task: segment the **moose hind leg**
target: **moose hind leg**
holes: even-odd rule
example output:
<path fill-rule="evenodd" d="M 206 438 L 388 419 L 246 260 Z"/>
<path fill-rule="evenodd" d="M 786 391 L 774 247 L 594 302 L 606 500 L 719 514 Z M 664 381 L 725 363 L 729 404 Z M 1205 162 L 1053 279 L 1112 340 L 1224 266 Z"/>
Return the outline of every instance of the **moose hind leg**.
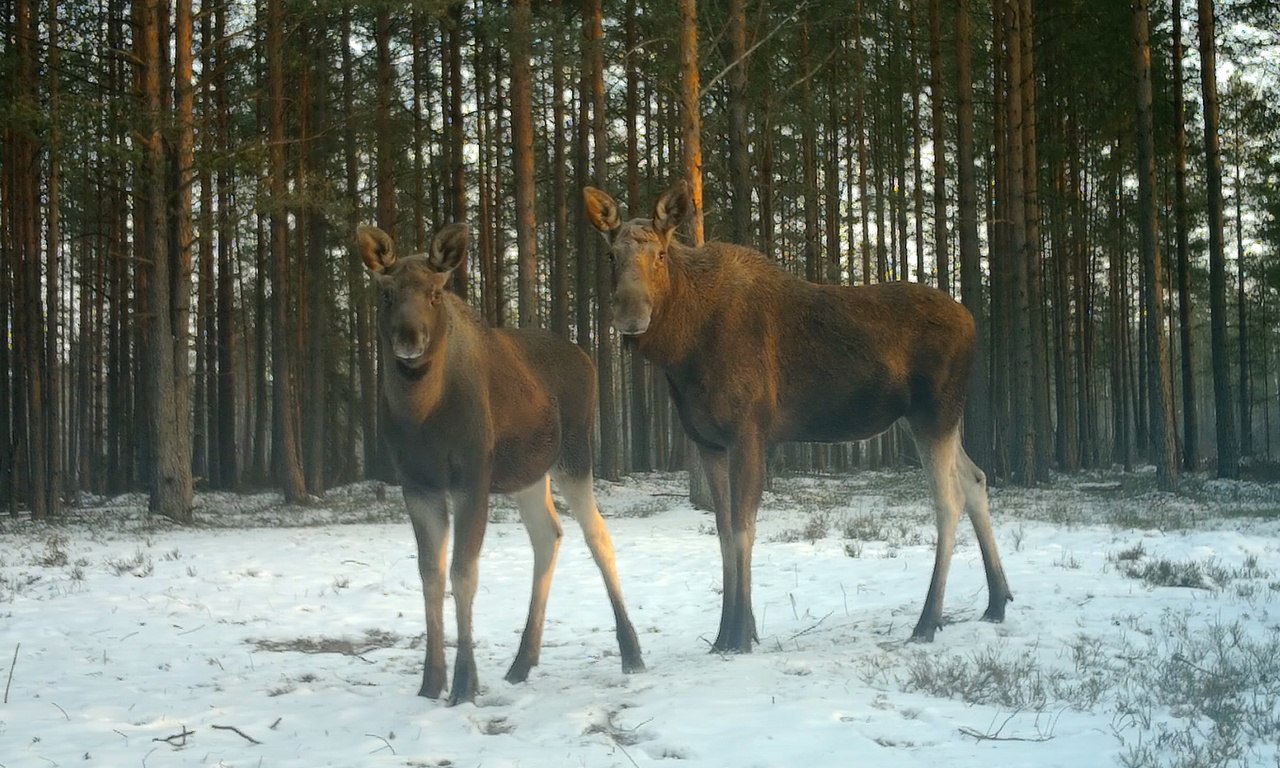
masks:
<path fill-rule="evenodd" d="M 615 615 L 616 631 L 624 673 L 643 672 L 645 668 L 637 635 L 627 613 L 617 572 L 615 554 L 610 535 L 596 503 L 590 474 L 580 477 L 570 477 L 563 473 L 556 473 L 556 480 L 569 506 L 571 512 L 580 526 L 587 544 L 600 571 Z"/>
<path fill-rule="evenodd" d="M 406 485 L 403 493 L 416 538 L 419 574 L 422 584 L 426 626 L 426 651 L 422 683 L 418 695 L 434 699 L 439 697 L 447 682 L 444 649 L 443 624 L 443 605 L 445 586 L 445 555 L 448 542 L 448 511 L 445 494 L 431 494 L 413 489 Z"/>
<path fill-rule="evenodd" d="M 517 683 L 525 681 L 531 668 L 538 665 L 548 597 L 562 535 L 562 529 L 551 498 L 549 479 L 545 474 L 540 481 L 529 487 L 513 494 L 533 549 L 534 557 L 532 586 L 528 616 L 518 652 L 505 678 L 508 682 Z"/>
<path fill-rule="evenodd" d="M 929 479 L 934 500 L 937 537 L 933 573 L 921 616 L 912 634 L 912 640 L 931 642 L 942 623 L 942 609 L 946 582 L 954 548 L 957 525 L 963 504 L 961 487 L 957 471 L 957 462 L 959 447 L 959 435 L 957 429 L 940 437 L 927 439 L 916 436 L 917 448 Z"/>
<path fill-rule="evenodd" d="M 1006 604 L 1013 600 L 998 552 L 989 511 L 989 500 L 985 473 L 973 462 L 961 446 L 957 463 L 958 477 L 964 497 L 964 505 L 975 531 L 983 560 L 989 594 L 989 604 L 982 618 L 986 621 L 1003 622 Z"/>

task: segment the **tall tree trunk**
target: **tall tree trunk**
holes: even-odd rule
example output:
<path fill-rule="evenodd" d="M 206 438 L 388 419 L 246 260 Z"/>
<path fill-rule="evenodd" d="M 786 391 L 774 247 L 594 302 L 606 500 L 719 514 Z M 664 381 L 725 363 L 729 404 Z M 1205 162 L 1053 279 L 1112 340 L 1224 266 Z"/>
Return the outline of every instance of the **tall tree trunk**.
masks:
<path fill-rule="evenodd" d="M 462 67 L 462 44 L 463 2 L 460 0 L 449 7 L 447 28 L 449 104 L 449 117 L 448 124 L 451 202 L 449 219 L 454 222 L 465 222 L 467 215 L 467 196 L 464 157 L 464 130 L 462 106 L 463 98 Z M 465 299 L 469 292 L 469 269 L 465 260 L 454 272 L 451 281 L 452 288 Z"/>
<path fill-rule="evenodd" d="M 530 60 L 530 31 L 531 17 L 530 0 L 514 0 L 511 16 L 511 113 L 513 140 L 513 160 L 515 180 L 515 219 L 518 263 L 517 269 L 519 326 L 538 326 L 537 305 L 537 243 L 534 176 L 534 160 Z"/>
<path fill-rule="evenodd" d="M 729 0 L 727 34 L 728 84 L 729 136 L 729 174 L 732 197 L 731 205 L 732 241 L 749 245 L 753 243 L 751 216 L 751 191 L 752 185 L 748 135 L 750 105 L 748 101 L 747 27 L 745 13 L 745 0 Z"/>
<path fill-rule="evenodd" d="M 1218 477 L 1233 478 L 1239 476 L 1239 444 L 1229 367 L 1226 327 L 1227 321 L 1224 232 L 1224 208 L 1222 182 L 1222 166 L 1219 132 L 1219 108 L 1216 78 L 1216 53 L 1214 7 L 1213 0 L 1198 0 L 1198 25 L 1205 126 L 1204 135 L 1204 148 L 1207 173 L 1209 235 L 1211 347 L 1215 406 Z"/>
<path fill-rule="evenodd" d="M 306 216 L 307 300 L 307 327 L 305 373 L 302 383 L 305 394 L 302 410 L 304 474 L 308 494 L 315 497 L 323 496 L 329 481 L 326 471 L 326 454 L 331 426 L 329 413 L 326 339 L 329 334 L 328 297 L 330 268 L 328 255 L 329 225 L 325 204 L 325 177 L 331 145 L 327 113 L 329 48 L 328 17 L 322 15 L 317 26 L 311 29 L 305 93 L 308 97 L 302 107 L 307 110 L 305 143 L 307 171 L 302 181 L 306 186 L 309 209 Z"/>
<path fill-rule="evenodd" d="M 1038 454 L 1037 383 L 1034 347 L 1039 330 L 1033 323 L 1029 267 L 1033 258 L 1027 230 L 1026 159 L 1024 140 L 1025 102 L 1022 90 L 1025 86 L 1022 26 L 1026 21 L 1023 17 L 1019 0 L 1001 0 L 1005 5 L 1008 112 L 1008 182 L 1007 187 L 1013 308 L 1013 440 L 1016 473 L 1019 481 L 1028 486 L 1034 486 L 1039 478 Z"/>
<path fill-rule="evenodd" d="M 1246 267 L 1243 234 L 1242 199 L 1244 195 L 1244 189 L 1241 183 L 1240 160 L 1237 156 L 1235 168 L 1235 224 L 1237 267 L 1237 320 L 1240 450 L 1241 457 L 1247 458 L 1253 456 L 1252 421 L 1252 395 L 1250 385 L 1250 363 L 1246 289 Z M 1244 151 L 1237 137 L 1237 153 Z"/>
<path fill-rule="evenodd" d="M 933 153 L 933 189 L 934 245 L 938 288 L 948 293 L 952 291 L 947 219 L 945 111 L 943 92 L 941 37 L 941 17 L 940 0 L 929 0 L 928 15 L 929 41 L 931 120 Z"/>
<path fill-rule="evenodd" d="M 1148 385 L 1150 389 L 1150 430 L 1158 481 L 1163 489 L 1172 491 L 1177 477 L 1177 458 L 1174 437 L 1173 408 L 1168 375 L 1168 351 L 1161 323 L 1164 316 L 1162 296 L 1164 284 L 1157 226 L 1154 130 L 1152 112 L 1151 54 L 1148 15 L 1148 0 L 1135 0 L 1133 7 L 1134 61 L 1137 84 L 1137 127 L 1140 241 L 1144 270 L 1143 300 L 1146 319 Z"/>
<path fill-rule="evenodd" d="M 552 163 L 551 172 L 553 229 L 550 277 L 551 330 L 563 338 L 568 339 L 570 311 L 568 261 L 569 199 L 566 171 L 566 112 L 564 100 L 566 89 L 564 35 L 555 27 L 552 36 L 551 78 L 552 86 L 551 102 L 552 112 Z M 553 0 L 552 6 L 554 17 L 560 18 L 562 0 Z"/>
<path fill-rule="evenodd" d="M 64 412 L 62 405 L 63 390 L 62 386 L 59 319 L 61 303 L 60 277 L 61 251 L 61 163 L 60 122 L 62 118 L 60 87 L 61 77 L 58 0 L 49 0 L 47 21 L 49 38 L 47 60 L 49 126 L 48 143 L 48 173 L 45 183 L 47 202 L 46 228 L 45 331 L 45 352 L 46 393 L 45 412 L 41 415 L 46 425 L 48 474 L 46 480 L 47 514 L 54 515 L 60 514 L 65 486 L 65 460 L 63 449 Z"/>
<path fill-rule="evenodd" d="M 193 497 L 188 424 L 189 395 L 186 365 L 186 305 L 182 293 L 189 292 L 190 248 L 190 191 L 176 195 L 177 243 L 169 244 L 165 147 L 162 131 L 162 47 L 168 43 L 161 36 L 161 3 L 147 2 L 139 8 L 136 34 L 137 56 L 142 68 L 142 180 L 144 187 L 145 225 L 143 245 L 149 315 L 145 353 L 151 473 L 150 511 L 183 522 L 192 521 Z M 179 167 L 190 171 L 190 62 L 191 48 L 190 5 L 179 0 L 175 50 L 178 87 L 187 94 L 179 98 L 179 123 L 185 123 L 178 140 Z"/>
<path fill-rule="evenodd" d="M 218 446 L 218 487 L 235 488 L 240 484 L 240 462 L 237 437 L 236 419 L 237 411 L 235 361 L 236 332 L 234 320 L 235 306 L 233 247 L 235 228 L 233 183 L 231 171 L 221 164 L 217 172 L 218 216 L 217 332 Z M 214 37 L 217 42 L 217 58 L 218 86 L 214 90 L 217 119 L 218 144 L 223 152 L 231 151 L 230 114 L 228 91 L 225 3 L 214 7 Z"/>
<path fill-rule="evenodd" d="M 624 25 L 626 53 L 625 59 L 626 95 L 625 107 L 627 132 L 626 139 L 626 170 L 628 210 L 634 213 L 641 210 L 641 202 L 639 142 L 640 74 L 636 63 L 639 40 L 639 21 L 635 0 L 627 0 Z M 630 459 L 629 471 L 648 472 L 653 466 L 650 457 L 651 432 L 649 425 L 651 407 L 648 395 L 649 382 L 653 375 L 647 362 L 636 346 L 624 344 L 629 365 L 631 402 Z"/>
<path fill-rule="evenodd" d="M 270 99 L 269 118 L 270 149 L 268 155 L 270 183 L 270 250 L 272 293 L 271 300 L 271 346 L 273 431 L 279 441 L 273 448 L 275 470 L 287 503 L 303 503 L 306 499 L 306 488 L 298 445 L 298 429 L 294 407 L 295 399 L 291 352 L 288 239 L 287 174 L 285 151 L 285 119 L 283 25 L 283 0 L 267 0 L 267 52 Z"/>
<path fill-rule="evenodd" d="M 1174 163 L 1175 205 L 1174 216 L 1176 251 L 1183 432 L 1182 464 L 1186 471 L 1196 471 L 1200 465 L 1198 404 L 1196 399 L 1194 342 L 1186 187 L 1187 162 L 1183 57 L 1182 10 L 1183 0 L 1172 0 L 1173 11 L 1172 34 Z"/>
<path fill-rule="evenodd" d="M 1027 282 L 1032 340 L 1033 375 L 1032 406 L 1035 421 L 1037 469 L 1038 480 L 1048 480 L 1049 458 L 1053 452 L 1053 423 L 1051 418 L 1045 312 L 1046 304 L 1043 287 L 1042 265 L 1041 214 L 1039 200 L 1039 183 L 1037 109 L 1037 78 L 1034 51 L 1034 13 L 1032 0 L 1021 0 L 1021 33 L 1023 118 L 1022 143 L 1024 154 L 1026 232 L 1027 252 Z"/>
<path fill-rule="evenodd" d="M 704 242 L 702 191 L 701 115 L 699 102 L 700 84 L 698 53 L 697 0 L 679 0 L 680 21 L 677 33 L 679 43 L 682 165 L 685 178 L 690 184 L 693 213 L 690 223 L 691 242 L 696 248 Z M 707 509 L 711 508 L 710 486 L 697 458 L 697 451 L 689 450 L 690 498 L 695 507 Z"/>

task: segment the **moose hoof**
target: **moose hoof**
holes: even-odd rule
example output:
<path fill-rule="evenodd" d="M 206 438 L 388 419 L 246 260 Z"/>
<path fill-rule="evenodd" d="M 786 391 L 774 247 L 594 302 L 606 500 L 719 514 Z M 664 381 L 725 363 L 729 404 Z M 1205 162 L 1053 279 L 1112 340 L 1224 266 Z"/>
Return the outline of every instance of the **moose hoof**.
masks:
<path fill-rule="evenodd" d="M 516 684 L 526 682 L 531 668 L 530 664 L 517 659 L 506 674 L 504 679 L 509 683 Z"/>
<path fill-rule="evenodd" d="M 425 672 L 422 684 L 417 696 L 433 699 L 438 699 L 444 689 L 446 681 L 444 670 L 429 670 Z"/>
<path fill-rule="evenodd" d="M 941 629 L 941 624 L 936 622 L 925 623 L 919 624 L 914 630 L 911 637 L 911 642 L 933 642 L 935 637 L 935 632 Z"/>
<path fill-rule="evenodd" d="M 632 674 L 645 672 L 647 669 L 642 659 L 638 656 L 634 658 L 623 658 L 622 665 L 622 670 L 624 674 Z"/>

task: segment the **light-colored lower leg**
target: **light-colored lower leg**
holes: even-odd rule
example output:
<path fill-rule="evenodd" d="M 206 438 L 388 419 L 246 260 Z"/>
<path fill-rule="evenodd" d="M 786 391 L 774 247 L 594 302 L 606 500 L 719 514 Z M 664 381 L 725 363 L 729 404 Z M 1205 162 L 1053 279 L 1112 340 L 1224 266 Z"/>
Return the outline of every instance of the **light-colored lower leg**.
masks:
<path fill-rule="evenodd" d="M 609 532 L 599 511 L 594 494 L 591 475 L 575 478 L 557 474 L 555 478 L 569 506 L 570 511 L 580 526 L 587 544 L 602 575 L 615 616 L 618 637 L 624 672 L 642 671 L 644 668 L 636 635 L 627 614 L 617 571 L 615 552 Z"/>
<path fill-rule="evenodd" d="M 562 529 L 551 497 L 549 477 L 545 476 L 538 483 L 513 494 L 534 553 L 533 575 L 529 611 L 519 650 L 506 678 L 510 682 L 521 682 L 526 679 L 530 668 L 538 664 L 547 603 L 562 533 Z"/>
<path fill-rule="evenodd" d="M 447 499 L 443 494 L 429 494 L 415 491 L 406 487 L 404 491 L 406 506 L 415 534 L 426 624 L 426 651 L 423 677 L 419 695 L 434 698 L 438 697 L 447 683 L 444 650 L 443 621 L 443 603 L 445 588 L 446 553 L 449 536 L 449 525 Z"/>
<path fill-rule="evenodd" d="M 992 621 L 1003 621 L 1005 604 L 1012 599 L 997 548 L 990 516 L 986 477 L 984 472 L 975 464 L 961 447 L 958 452 L 957 467 L 960 486 L 963 493 L 965 509 L 974 528 L 982 556 L 989 589 L 989 606 L 983 618 Z"/>
<path fill-rule="evenodd" d="M 934 569 L 922 614 L 913 634 L 913 639 L 932 640 L 935 632 L 941 626 L 942 610 L 946 583 L 955 542 L 955 536 L 959 518 L 964 503 L 957 468 L 959 445 L 958 430 L 946 436 L 931 441 L 917 438 L 917 446 L 928 476 L 934 497 L 937 538 Z"/>

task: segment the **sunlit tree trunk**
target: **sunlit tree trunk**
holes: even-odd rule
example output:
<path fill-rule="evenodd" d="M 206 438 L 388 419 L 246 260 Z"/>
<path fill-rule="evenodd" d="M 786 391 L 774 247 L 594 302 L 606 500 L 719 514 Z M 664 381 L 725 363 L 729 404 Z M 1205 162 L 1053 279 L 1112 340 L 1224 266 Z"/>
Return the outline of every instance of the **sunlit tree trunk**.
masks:
<path fill-rule="evenodd" d="M 511 13 L 511 110 L 513 149 L 516 242 L 519 326 L 538 326 L 537 305 L 537 241 L 535 203 L 533 132 L 532 123 L 532 88 L 529 57 L 531 15 L 530 0 L 515 0 Z"/>

